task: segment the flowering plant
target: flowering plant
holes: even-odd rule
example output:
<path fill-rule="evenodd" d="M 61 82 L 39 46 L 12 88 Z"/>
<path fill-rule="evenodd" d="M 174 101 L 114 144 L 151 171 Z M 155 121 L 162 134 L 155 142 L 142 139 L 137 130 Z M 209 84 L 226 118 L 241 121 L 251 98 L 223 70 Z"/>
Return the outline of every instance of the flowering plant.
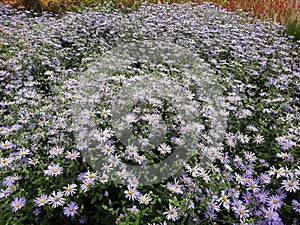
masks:
<path fill-rule="evenodd" d="M 297 224 L 300 211 L 299 186 L 299 94 L 300 88 L 299 43 L 284 35 L 284 27 L 278 24 L 259 20 L 252 24 L 245 14 L 239 16 L 207 3 L 202 5 L 187 4 L 177 5 L 142 5 L 138 11 L 127 14 L 106 8 L 95 10 L 88 9 L 79 14 L 69 12 L 64 18 L 45 13 L 40 17 L 32 17 L 28 11 L 20 12 L 0 6 L 0 60 L 1 99 L 0 110 L 0 196 L 1 210 L 0 221 L 4 224 L 53 224 L 57 223 L 76 224 L 211 224 Z M 163 171 L 149 180 L 149 174 L 135 173 L 127 168 L 143 168 L 168 159 L 185 140 L 188 147 L 186 160 L 174 160 L 176 170 L 156 183 Z M 146 94 L 151 91 L 150 87 L 172 96 L 152 96 Z M 121 108 L 132 96 L 131 109 L 124 114 Z M 157 146 L 150 135 L 156 135 L 165 132 Z M 132 48 L 131 43 L 151 44 L 148 48 Z M 161 46 L 150 46 L 154 43 L 171 43 L 172 49 Z M 99 67 L 93 67 L 99 58 L 108 60 Z M 185 133 L 197 140 L 193 142 L 181 138 Z M 92 88 L 85 85 L 95 78 Z M 190 54 L 182 54 L 184 49 L 188 49 Z M 114 62 L 123 62 L 122 68 Z M 127 137 L 127 127 L 132 134 Z"/>

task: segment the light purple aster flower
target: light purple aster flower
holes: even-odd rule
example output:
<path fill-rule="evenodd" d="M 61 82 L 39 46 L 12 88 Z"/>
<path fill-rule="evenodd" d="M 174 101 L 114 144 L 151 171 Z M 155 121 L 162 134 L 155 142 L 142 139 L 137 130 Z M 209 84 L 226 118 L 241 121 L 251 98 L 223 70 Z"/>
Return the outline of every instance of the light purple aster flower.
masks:
<path fill-rule="evenodd" d="M 48 169 L 46 170 L 44 170 L 45 175 L 56 176 L 61 174 L 63 170 L 63 168 L 58 165 L 52 163 L 51 165 L 48 165 Z"/>
<path fill-rule="evenodd" d="M 12 209 L 13 212 L 15 212 L 22 208 L 25 205 L 26 201 L 25 197 L 20 197 L 22 198 L 15 197 L 13 201 L 12 201 L 10 205 Z"/>
<path fill-rule="evenodd" d="M 179 219 L 179 216 L 177 210 L 179 209 L 173 206 L 169 203 L 169 210 L 163 213 L 163 215 L 166 215 L 166 219 L 169 220 L 175 221 Z"/>
<path fill-rule="evenodd" d="M 268 198 L 267 199 L 267 204 L 270 209 L 270 210 L 275 211 L 276 211 L 281 208 L 281 207 L 283 203 L 281 198 L 279 198 L 281 197 L 277 195 L 273 195 Z"/>
<path fill-rule="evenodd" d="M 68 216 L 67 217 L 71 216 L 72 217 L 76 214 L 79 207 L 78 206 L 75 202 L 71 202 L 65 207 L 64 207 L 63 211 L 64 215 Z"/>
<path fill-rule="evenodd" d="M 64 196 L 63 192 L 60 191 L 56 193 L 54 190 L 52 193 L 52 195 L 53 196 L 49 197 L 49 202 L 52 206 L 52 208 L 57 208 L 55 207 L 62 206 L 65 202 L 65 198 L 62 197 Z"/>
<path fill-rule="evenodd" d="M 294 211 L 300 214 L 300 202 L 296 201 L 298 200 L 293 199 L 292 202 L 293 209 L 296 210 Z"/>
<path fill-rule="evenodd" d="M 42 195 L 34 199 L 34 201 L 35 205 L 39 206 L 39 207 L 44 205 L 48 203 L 48 199 L 49 197 L 47 195 L 43 194 Z"/>

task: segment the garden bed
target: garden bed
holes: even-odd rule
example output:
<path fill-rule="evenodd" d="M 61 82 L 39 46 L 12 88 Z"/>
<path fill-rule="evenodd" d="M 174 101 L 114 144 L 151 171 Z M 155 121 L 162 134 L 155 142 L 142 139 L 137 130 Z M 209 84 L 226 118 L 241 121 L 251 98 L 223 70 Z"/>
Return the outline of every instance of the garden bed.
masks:
<path fill-rule="evenodd" d="M 286 35 L 284 26 L 272 21 L 254 19 L 243 13 L 237 14 L 209 3 L 199 4 L 144 4 L 136 11 L 127 13 L 111 8 L 86 8 L 81 13 L 69 12 L 60 17 L 46 12 L 36 15 L 29 11 L 17 11 L 1 5 L 0 10 L 0 164 L 0 181 L 1 224 L 121 224 L 299 224 L 300 207 L 299 188 L 300 106 L 299 102 L 300 88 L 299 80 L 300 76 L 299 42 Z"/>

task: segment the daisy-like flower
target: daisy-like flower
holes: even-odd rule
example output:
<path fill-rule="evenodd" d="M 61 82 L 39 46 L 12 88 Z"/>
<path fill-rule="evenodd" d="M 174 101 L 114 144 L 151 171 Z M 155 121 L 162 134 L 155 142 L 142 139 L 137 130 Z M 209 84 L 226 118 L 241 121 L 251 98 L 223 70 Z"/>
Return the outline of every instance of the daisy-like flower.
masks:
<path fill-rule="evenodd" d="M 143 204 L 148 205 L 152 199 L 149 195 L 145 194 L 146 195 L 141 195 L 138 199 L 140 204 Z"/>
<path fill-rule="evenodd" d="M 292 204 L 294 211 L 300 214 L 300 202 L 296 201 L 298 200 L 293 199 L 292 202 Z"/>
<path fill-rule="evenodd" d="M 79 207 L 78 206 L 75 202 L 70 202 L 67 206 L 63 208 L 63 212 L 65 216 L 66 215 L 67 217 L 71 216 L 72 217 L 76 214 Z"/>
<path fill-rule="evenodd" d="M 48 165 L 48 169 L 46 170 L 44 170 L 45 175 L 56 176 L 61 174 L 63 170 L 63 168 L 58 165 L 52 163 L 51 165 Z"/>
<path fill-rule="evenodd" d="M 256 193 L 260 190 L 260 186 L 258 185 L 258 181 L 251 179 L 250 179 L 248 183 L 247 181 L 247 189 L 245 190 L 250 190 L 254 193 Z"/>
<path fill-rule="evenodd" d="M 212 210 L 210 209 L 206 210 L 205 210 L 204 214 L 205 218 L 207 218 L 212 221 L 216 219 L 217 217 L 216 213 Z"/>
<path fill-rule="evenodd" d="M 267 199 L 267 206 L 268 206 L 270 210 L 275 211 L 276 211 L 281 208 L 281 207 L 283 203 L 281 198 L 279 198 L 281 197 L 277 195 L 273 195 L 268 198 Z"/>
<path fill-rule="evenodd" d="M 25 197 L 20 197 L 22 198 L 15 197 L 13 201 L 12 201 L 10 205 L 12 209 L 13 212 L 15 212 L 22 208 L 25 205 L 26 201 Z"/>
<path fill-rule="evenodd" d="M 177 210 L 179 209 L 173 206 L 169 203 L 169 210 L 163 213 L 163 215 L 166 215 L 166 219 L 169 220 L 175 221 L 179 219 L 179 216 Z"/>
<path fill-rule="evenodd" d="M 94 172 L 96 173 L 88 171 L 87 173 L 86 171 L 86 177 L 90 180 L 94 181 L 94 180 L 98 179 L 99 175 L 98 177 L 98 171 Z"/>
<path fill-rule="evenodd" d="M 70 196 L 68 195 L 73 196 L 75 194 L 77 185 L 75 184 L 69 184 L 66 186 L 62 188 L 66 190 L 63 192 L 65 196 Z"/>
<path fill-rule="evenodd" d="M 249 211 L 244 205 L 240 205 L 235 211 L 235 213 L 241 220 L 245 220 L 246 218 L 250 216 Z"/>
<path fill-rule="evenodd" d="M 113 170 L 112 165 L 112 164 L 103 163 L 102 168 L 101 166 L 101 170 L 105 171 L 103 172 L 105 173 L 109 173 Z"/>
<path fill-rule="evenodd" d="M 213 198 L 209 204 L 208 203 L 209 210 L 213 211 L 212 212 L 216 211 L 216 212 L 220 211 L 220 203 L 217 203 Z"/>
<path fill-rule="evenodd" d="M 113 145 L 106 145 L 101 149 L 101 153 L 102 152 L 106 155 L 110 155 L 114 153 L 115 151 L 115 146 Z"/>
<path fill-rule="evenodd" d="M 264 142 L 264 137 L 260 135 L 257 135 L 256 137 L 255 135 L 254 142 L 260 144 Z"/>
<path fill-rule="evenodd" d="M 13 192 L 8 188 L 4 189 L 1 189 L 0 192 L 0 200 L 2 198 L 6 198 Z"/>
<path fill-rule="evenodd" d="M 131 113 L 132 114 L 128 114 L 125 116 L 125 120 L 128 125 L 132 123 L 134 123 L 138 121 L 138 120 L 135 114 Z"/>
<path fill-rule="evenodd" d="M 244 152 L 245 157 L 247 161 L 251 162 L 255 162 L 257 160 L 257 156 L 256 158 L 255 153 L 251 152 Z"/>
<path fill-rule="evenodd" d="M 269 175 L 272 176 L 276 176 L 277 179 L 282 176 L 282 172 L 281 174 L 280 170 L 276 169 L 273 165 L 270 169 L 272 170 L 269 171 Z"/>
<path fill-rule="evenodd" d="M 34 201 L 35 205 L 39 207 L 43 206 L 48 203 L 49 199 L 49 197 L 47 195 L 43 194 L 42 195 L 34 199 Z"/>
<path fill-rule="evenodd" d="M 257 193 L 256 192 L 256 196 L 261 203 L 265 203 L 268 197 L 268 193 L 270 192 L 266 191 L 268 190 L 262 189 Z"/>
<path fill-rule="evenodd" d="M 127 179 L 129 177 L 129 173 L 125 170 L 127 169 L 122 169 L 121 171 L 117 171 L 116 173 L 119 178 L 122 179 Z"/>
<path fill-rule="evenodd" d="M 49 202 L 52 206 L 52 208 L 57 208 L 55 207 L 62 206 L 65 202 L 65 198 L 63 197 L 64 195 L 62 191 L 60 191 L 56 193 L 56 191 L 54 191 L 51 193 L 52 195 L 53 196 L 49 197 Z"/>
<path fill-rule="evenodd" d="M 164 143 L 162 144 L 158 147 L 158 150 L 160 153 L 161 154 L 171 153 L 171 147 Z"/>
<path fill-rule="evenodd" d="M 76 151 L 77 150 L 73 150 L 71 151 L 67 151 L 66 154 L 66 158 L 70 160 L 75 160 L 76 158 L 80 157 L 80 152 Z"/>
<path fill-rule="evenodd" d="M 144 163 L 147 161 L 146 156 L 142 155 L 135 155 L 134 158 L 136 162 L 140 165 L 146 164 Z"/>
<path fill-rule="evenodd" d="M 281 167 L 279 170 L 281 175 L 282 173 L 282 176 L 288 178 L 293 176 L 293 174 L 285 165 L 285 168 Z"/>
<path fill-rule="evenodd" d="M 23 148 L 18 152 L 17 160 L 18 159 L 20 159 L 24 157 L 29 154 L 30 154 L 30 150 Z"/>
<path fill-rule="evenodd" d="M 95 137 L 96 138 L 102 143 L 106 142 L 111 136 L 110 131 L 107 129 L 103 130 L 100 130 L 100 132 L 96 132 Z"/>
<path fill-rule="evenodd" d="M 259 176 L 259 180 L 265 184 L 269 184 L 271 181 L 271 179 L 269 175 L 267 174 L 262 174 Z"/>
<path fill-rule="evenodd" d="M 112 155 L 108 158 L 108 162 L 112 164 L 114 167 L 118 166 L 121 162 L 120 157 L 117 155 Z"/>
<path fill-rule="evenodd" d="M 190 174 L 194 177 L 198 177 L 200 174 L 200 170 L 199 166 L 195 165 L 197 166 L 192 167 L 189 165 L 187 165 L 186 168 L 189 173 L 192 173 Z"/>
<path fill-rule="evenodd" d="M 95 180 L 86 179 L 84 181 L 83 179 L 83 184 L 80 185 L 80 189 L 85 192 L 87 191 L 89 187 L 93 186 L 95 184 L 94 181 Z"/>
<path fill-rule="evenodd" d="M 0 144 L 0 148 L 7 150 L 8 149 L 12 149 L 14 146 L 11 141 L 6 140 L 5 142 L 1 142 Z"/>
<path fill-rule="evenodd" d="M 51 148 L 49 152 L 51 158 L 52 156 L 52 158 L 59 155 L 62 155 L 64 151 L 64 147 L 60 146 L 56 146 L 56 147 Z"/>
<path fill-rule="evenodd" d="M 269 224 L 280 224 L 278 223 L 282 220 L 279 217 L 278 213 L 273 211 L 269 209 L 265 209 L 263 210 L 265 218 L 270 222 L 273 222 Z"/>
<path fill-rule="evenodd" d="M 222 191 L 221 193 L 221 197 L 217 200 L 223 205 L 224 208 L 228 210 L 230 209 L 230 204 L 229 206 L 230 202 L 228 198 L 230 196 L 224 192 L 226 191 Z"/>
<path fill-rule="evenodd" d="M 288 160 L 292 158 L 292 155 L 288 153 L 280 152 L 282 153 L 276 153 L 276 156 L 284 160 Z"/>
<path fill-rule="evenodd" d="M 300 189 L 299 185 L 299 181 L 291 179 L 287 179 L 289 180 L 283 180 L 281 184 L 282 184 L 283 188 L 287 191 L 291 192 L 295 192 Z"/>
<path fill-rule="evenodd" d="M 138 179 L 134 176 L 133 176 L 129 178 L 128 178 L 127 182 L 133 187 L 138 187 L 139 183 Z"/>
<path fill-rule="evenodd" d="M 127 198 L 129 198 L 129 200 L 133 200 L 137 199 L 140 195 L 140 193 L 141 192 L 137 191 L 136 187 L 128 186 L 127 188 L 129 189 L 124 191 L 126 199 Z"/>
<path fill-rule="evenodd" d="M 133 157 L 137 155 L 138 154 L 138 150 L 136 146 L 130 145 L 126 147 L 125 153 L 126 153 L 131 157 Z"/>
<path fill-rule="evenodd" d="M 99 177 L 99 181 L 103 184 L 108 182 L 109 178 L 106 174 L 103 174 L 103 175 Z"/>
<path fill-rule="evenodd" d="M 131 214 L 136 215 L 138 213 L 139 209 L 138 210 L 137 206 L 133 205 L 133 207 L 129 209 L 130 213 L 133 213 Z"/>

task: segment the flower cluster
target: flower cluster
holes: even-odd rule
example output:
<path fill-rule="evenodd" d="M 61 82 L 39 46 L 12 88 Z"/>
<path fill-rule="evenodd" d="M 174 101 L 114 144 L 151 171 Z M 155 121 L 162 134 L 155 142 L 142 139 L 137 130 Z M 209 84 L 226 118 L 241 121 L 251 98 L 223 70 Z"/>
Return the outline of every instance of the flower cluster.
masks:
<path fill-rule="evenodd" d="M 79 14 L 71 13 L 61 17 L 45 13 L 39 17 L 33 17 L 29 11 L 19 12 L 0 5 L 0 202 L 2 206 L 1 221 L 35 224 L 54 224 L 64 222 L 70 224 L 207 224 L 214 223 L 245 224 L 297 224 L 300 212 L 299 183 L 300 170 L 299 151 L 300 144 L 299 111 L 300 77 L 299 42 L 292 42 L 292 38 L 284 36 L 284 26 L 259 20 L 253 21 L 244 14 L 239 16 L 205 2 L 201 5 L 192 4 L 172 5 L 162 4 L 141 6 L 138 11 L 128 14 L 104 8 L 96 10 L 87 9 Z M 90 110 L 83 110 L 76 119 L 77 127 L 73 128 L 78 89 L 84 90 L 81 80 L 92 75 L 90 66 L 97 58 L 110 56 L 116 46 L 122 45 L 125 53 L 130 55 L 131 43 L 142 42 L 150 45 L 154 41 L 171 43 L 194 52 L 187 58 L 175 51 L 157 49 L 154 45 L 147 53 L 149 59 L 133 57 L 121 58 L 116 53 L 107 62 L 106 69 L 112 72 L 106 82 L 98 81 L 97 90 L 97 102 Z M 140 86 L 132 92 L 135 104 L 120 121 L 116 120 L 119 109 L 114 104 L 122 105 L 125 98 L 116 94 L 124 88 L 130 88 L 142 80 L 151 81 L 152 76 L 158 78 L 163 82 L 178 82 L 171 89 L 179 91 L 191 105 L 184 105 L 182 112 L 200 115 L 197 121 L 188 123 L 169 102 L 147 95 L 150 90 L 145 86 Z M 165 181 L 144 186 L 142 182 L 147 175 L 138 177 L 128 168 L 145 166 L 165 161 L 180 146 L 187 145 L 181 137 L 190 132 L 197 136 L 197 141 L 191 145 L 192 157 L 187 161 Z M 129 127 L 136 141 L 127 143 L 120 140 L 118 132 Z M 90 167 L 98 162 L 86 155 L 92 147 L 100 155 L 103 162 L 98 170 Z M 197 70 L 188 70 L 195 58 L 199 58 L 204 70 L 201 77 L 197 76 Z M 166 131 L 165 137 L 155 146 L 151 137 Z M 124 62 L 125 70 L 116 67 L 118 60 Z M 112 175 L 127 184 L 114 183 Z M 175 102 L 181 101 L 180 96 L 171 95 Z M 89 136 L 96 140 L 96 144 L 87 141 Z M 216 84 L 223 86 L 214 94 Z M 217 104 L 213 101 L 212 96 L 219 96 Z"/>

